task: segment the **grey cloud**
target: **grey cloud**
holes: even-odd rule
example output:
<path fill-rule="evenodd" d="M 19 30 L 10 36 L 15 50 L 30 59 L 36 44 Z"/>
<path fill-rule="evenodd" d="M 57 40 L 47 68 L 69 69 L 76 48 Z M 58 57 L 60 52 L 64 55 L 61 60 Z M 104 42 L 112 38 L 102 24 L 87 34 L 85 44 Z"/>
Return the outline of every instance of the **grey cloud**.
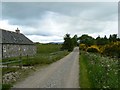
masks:
<path fill-rule="evenodd" d="M 2 3 L 0 1 L 0 21 L 2 18 Z"/>
<path fill-rule="evenodd" d="M 48 31 L 48 34 L 46 30 L 46 32 L 41 32 L 41 29 L 40 31 L 38 30 L 39 31 L 35 32 L 32 33 L 28 31 L 24 31 L 22 32 L 26 35 L 32 35 L 45 36 L 53 36 L 54 34 L 49 33 Z"/>
<path fill-rule="evenodd" d="M 33 3 L 21 2 L 17 3 L 19 2 L 12 2 L 14 3 L 10 2 L 3 2 L 2 7 L 3 18 L 8 18 L 9 19 L 10 18 L 21 19 L 25 20 L 23 19 L 34 18 L 35 18 L 39 16 L 40 12 L 41 14 L 43 10 L 41 8 L 37 8 L 38 4 L 37 3 Z"/>
<path fill-rule="evenodd" d="M 44 11 L 50 11 L 57 12 L 68 15 L 74 15 L 74 16 L 80 13 L 89 11 L 90 10 L 94 10 L 95 12 L 96 15 L 97 13 L 97 18 L 105 16 L 108 16 L 112 14 L 117 12 L 116 7 L 117 9 L 116 4 L 118 3 L 112 3 L 114 2 L 110 3 L 111 2 L 104 3 L 106 2 L 102 3 L 99 3 L 95 2 L 97 3 L 88 2 L 90 3 L 86 2 L 78 2 L 80 3 L 72 2 L 73 3 L 69 2 L 63 2 L 59 3 L 55 2 L 36 2 L 38 3 L 34 2 L 12 2 L 14 3 L 10 2 L 5 2 L 2 4 L 3 10 L 2 8 L 3 18 L 14 18 L 19 20 L 20 19 L 24 20 L 25 19 L 40 18 L 41 15 L 43 15 Z M 88 14 L 89 16 L 89 13 Z"/>
<path fill-rule="evenodd" d="M 38 25 L 38 19 L 18 19 L 20 20 L 16 19 L 11 19 L 13 18 L 9 19 L 9 24 L 14 25 L 19 25 L 23 26 L 36 27 L 37 29 Z"/>
<path fill-rule="evenodd" d="M 104 31 L 105 29 L 105 25 L 107 25 L 107 22 L 116 22 L 117 20 L 117 13 L 118 15 L 117 7 L 117 3 L 109 2 L 104 3 L 106 2 L 101 3 L 97 2 L 76 2 L 63 2 L 59 3 L 55 2 L 36 2 L 18 2 L 20 3 L 14 2 L 3 2 L 2 6 L 2 10 L 3 20 L 8 20 L 10 25 L 17 25 L 22 27 L 23 31 L 24 34 L 30 36 L 35 35 L 47 37 L 55 35 L 62 36 L 67 33 L 77 34 L 88 33 L 90 34 L 95 33 L 100 33 Z M 54 38 L 52 40 L 56 41 Z M 35 37 L 34 41 L 36 39 Z"/>

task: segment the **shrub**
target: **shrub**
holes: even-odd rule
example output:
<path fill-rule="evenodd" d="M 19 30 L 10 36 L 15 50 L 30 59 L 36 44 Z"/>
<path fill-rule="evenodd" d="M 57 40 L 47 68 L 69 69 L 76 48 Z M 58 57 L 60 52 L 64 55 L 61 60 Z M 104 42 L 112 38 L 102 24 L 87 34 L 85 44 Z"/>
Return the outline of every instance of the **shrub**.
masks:
<path fill-rule="evenodd" d="M 104 55 L 107 55 L 112 57 L 116 57 L 120 58 L 120 42 L 115 42 L 108 45 L 105 45 L 103 52 Z"/>
<path fill-rule="evenodd" d="M 101 54 L 103 54 L 104 48 L 105 50 L 105 45 L 103 46 L 104 45 L 100 45 L 98 46 Z"/>
<path fill-rule="evenodd" d="M 88 47 L 86 51 L 88 52 L 99 53 L 100 51 L 98 47 L 99 46 L 93 45 L 89 47 Z"/>
<path fill-rule="evenodd" d="M 85 51 L 87 47 L 85 44 L 80 44 L 79 47 L 80 50 L 84 50 Z"/>

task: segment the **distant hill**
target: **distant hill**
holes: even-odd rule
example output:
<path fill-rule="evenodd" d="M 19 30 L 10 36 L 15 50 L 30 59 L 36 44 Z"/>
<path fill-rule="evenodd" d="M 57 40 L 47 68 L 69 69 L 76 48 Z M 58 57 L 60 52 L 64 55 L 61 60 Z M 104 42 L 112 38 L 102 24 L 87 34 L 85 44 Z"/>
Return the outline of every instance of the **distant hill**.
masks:
<path fill-rule="evenodd" d="M 52 42 L 46 43 L 34 42 L 36 44 L 63 44 L 63 42 Z"/>
<path fill-rule="evenodd" d="M 46 43 L 49 44 L 63 44 L 63 42 L 48 42 L 50 43 Z"/>

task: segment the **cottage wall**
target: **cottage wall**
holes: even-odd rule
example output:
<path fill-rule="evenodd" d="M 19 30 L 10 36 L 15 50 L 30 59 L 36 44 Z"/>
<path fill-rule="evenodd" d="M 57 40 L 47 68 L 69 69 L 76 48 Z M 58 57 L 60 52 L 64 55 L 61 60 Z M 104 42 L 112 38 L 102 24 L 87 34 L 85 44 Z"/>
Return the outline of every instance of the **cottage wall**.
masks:
<path fill-rule="evenodd" d="M 3 55 L 2 53 L 4 59 L 5 58 L 15 57 L 24 56 L 28 56 L 26 55 L 31 56 L 32 56 L 36 54 L 36 46 L 32 45 L 21 45 L 7 44 L 3 44 L 2 48 L 3 50 Z"/>

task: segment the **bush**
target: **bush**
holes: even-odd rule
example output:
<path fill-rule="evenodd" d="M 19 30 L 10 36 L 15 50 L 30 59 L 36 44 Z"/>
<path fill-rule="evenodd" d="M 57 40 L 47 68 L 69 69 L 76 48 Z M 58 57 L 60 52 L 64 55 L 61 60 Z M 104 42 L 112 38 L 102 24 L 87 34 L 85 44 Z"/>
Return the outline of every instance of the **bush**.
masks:
<path fill-rule="evenodd" d="M 120 58 L 120 42 L 115 42 L 108 45 L 105 45 L 104 47 L 103 54 L 109 56 L 113 57 L 117 57 Z"/>
<path fill-rule="evenodd" d="M 103 54 L 103 53 L 105 46 L 106 45 L 102 46 L 104 45 L 100 45 L 98 46 L 101 54 Z"/>
<path fill-rule="evenodd" d="M 79 47 L 79 49 L 85 51 L 87 47 L 85 44 L 80 44 Z"/>
<path fill-rule="evenodd" d="M 93 45 L 89 47 L 88 47 L 86 51 L 88 52 L 99 53 L 100 51 L 98 47 L 99 46 Z"/>

